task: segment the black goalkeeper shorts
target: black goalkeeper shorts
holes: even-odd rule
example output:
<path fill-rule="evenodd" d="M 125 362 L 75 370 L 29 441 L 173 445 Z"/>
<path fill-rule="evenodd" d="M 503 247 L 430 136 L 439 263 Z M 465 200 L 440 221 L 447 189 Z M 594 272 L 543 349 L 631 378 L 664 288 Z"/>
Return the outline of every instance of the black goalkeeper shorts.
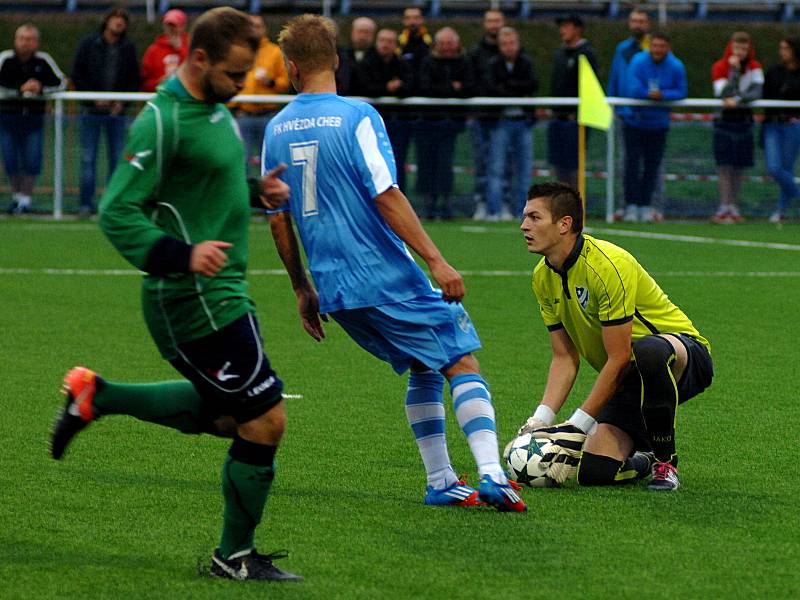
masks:
<path fill-rule="evenodd" d="M 230 415 L 239 423 L 244 423 L 264 414 L 282 399 L 283 384 L 271 367 L 265 352 L 255 315 L 246 314 L 227 326 L 205 337 L 178 345 L 178 357 L 170 361 L 174 368 L 190 381 L 208 404 L 209 411 L 219 415 Z"/>
<path fill-rule="evenodd" d="M 596 422 L 611 424 L 625 431 L 634 441 L 634 450 L 650 451 L 649 439 L 641 410 L 642 392 L 640 374 L 633 363 L 631 369 L 613 396 L 599 414 Z M 687 349 L 688 360 L 687 365 L 678 383 L 678 397 L 679 405 L 704 391 L 711 383 L 713 376 L 713 364 L 710 354 L 705 346 L 694 338 L 681 334 L 671 334 L 678 338 Z"/>

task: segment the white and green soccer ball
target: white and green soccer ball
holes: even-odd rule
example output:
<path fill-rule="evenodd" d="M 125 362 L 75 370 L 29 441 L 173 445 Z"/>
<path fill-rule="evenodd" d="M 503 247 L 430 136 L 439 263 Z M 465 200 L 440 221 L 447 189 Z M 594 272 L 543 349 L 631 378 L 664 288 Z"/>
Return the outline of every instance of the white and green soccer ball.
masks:
<path fill-rule="evenodd" d="M 525 433 L 511 440 L 506 446 L 503 455 L 507 468 L 509 478 L 524 486 L 533 487 L 553 487 L 556 483 L 545 475 L 546 468 L 541 465 L 541 460 L 551 442 L 546 439 L 536 439 L 529 433 Z"/>

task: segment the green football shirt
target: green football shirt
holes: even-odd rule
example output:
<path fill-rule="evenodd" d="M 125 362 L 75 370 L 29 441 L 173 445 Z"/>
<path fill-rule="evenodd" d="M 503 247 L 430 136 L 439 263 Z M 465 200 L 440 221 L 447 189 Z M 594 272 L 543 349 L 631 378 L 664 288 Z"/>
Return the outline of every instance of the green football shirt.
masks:
<path fill-rule="evenodd" d="M 647 335 L 662 333 L 683 334 L 696 338 L 710 350 L 710 344 L 697 330 L 687 316 L 675 305 L 631 254 L 616 245 L 584 234 L 578 237 L 575 247 L 565 262 L 562 272 L 555 270 L 543 256 L 533 272 L 533 289 L 539 303 L 542 319 L 549 330 L 564 328 L 582 356 L 599 372 L 605 364 L 607 357 L 602 337 L 602 327 L 633 321 L 632 332 L 633 342 Z"/>
<path fill-rule="evenodd" d="M 175 76 L 158 89 L 156 97 L 149 101 L 132 124 L 122 159 L 115 170 L 100 204 L 100 226 L 115 248 L 136 267 L 150 272 L 144 277 L 142 298 L 145 320 L 162 355 L 169 360 L 177 355 L 176 345 L 208 335 L 254 309 L 245 278 L 248 254 L 249 199 L 243 146 L 237 125 L 225 105 L 205 103 L 192 97 Z M 187 272 L 190 246 L 208 240 L 230 242 L 234 246 L 226 251 L 229 260 L 214 278 Z M 147 267 L 160 261 L 159 253 L 176 254 L 183 256 L 170 268 L 151 269 Z M 169 256 L 160 262 L 170 264 Z"/>

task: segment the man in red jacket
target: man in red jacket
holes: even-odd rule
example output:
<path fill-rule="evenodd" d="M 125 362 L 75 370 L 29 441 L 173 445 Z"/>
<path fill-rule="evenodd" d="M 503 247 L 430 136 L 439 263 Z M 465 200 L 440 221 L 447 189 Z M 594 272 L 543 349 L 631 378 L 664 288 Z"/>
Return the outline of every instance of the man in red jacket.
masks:
<path fill-rule="evenodd" d="M 188 36 L 186 32 L 187 16 L 182 10 L 173 9 L 166 12 L 162 21 L 164 30 L 146 50 L 142 59 L 141 75 L 142 85 L 142 91 L 153 92 L 160 83 L 171 76 L 176 69 L 186 58 L 188 50 Z"/>

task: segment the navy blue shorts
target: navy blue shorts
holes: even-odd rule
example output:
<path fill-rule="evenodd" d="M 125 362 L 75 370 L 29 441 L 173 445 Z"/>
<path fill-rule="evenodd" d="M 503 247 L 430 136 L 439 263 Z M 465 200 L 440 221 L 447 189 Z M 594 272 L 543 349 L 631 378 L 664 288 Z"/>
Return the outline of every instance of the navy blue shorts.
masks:
<path fill-rule="evenodd" d="M 746 122 L 734 122 L 730 123 L 718 122 L 714 124 L 713 137 L 713 148 L 715 160 L 718 166 L 730 166 L 737 169 L 748 168 L 754 166 L 754 139 L 752 123 Z"/>
<path fill-rule="evenodd" d="M 650 443 L 641 409 L 642 403 L 642 385 L 639 371 L 633 366 L 612 397 L 597 417 L 597 422 L 611 424 L 625 431 L 634 441 L 634 450 L 650 451 Z M 678 338 L 687 349 L 688 363 L 681 377 L 677 383 L 679 404 L 683 403 L 705 390 L 711 383 L 713 376 L 713 363 L 708 349 L 694 338 L 680 334 L 671 334 Z"/>
<path fill-rule="evenodd" d="M 220 330 L 202 338 L 178 345 L 178 357 L 170 361 L 174 368 L 190 381 L 206 402 L 208 411 L 218 415 L 230 415 L 239 423 L 244 423 L 265 414 L 282 399 L 283 383 L 272 369 L 268 358 L 265 352 L 255 316 L 251 314 L 246 314 Z"/>
<path fill-rule="evenodd" d="M 398 303 L 332 312 L 331 315 L 354 341 L 376 357 L 389 363 L 398 374 L 407 371 L 415 360 L 437 372 L 454 364 L 462 357 L 480 348 L 480 341 L 468 314 L 460 303 L 448 303 L 443 300 L 438 289 L 429 294 Z"/>

